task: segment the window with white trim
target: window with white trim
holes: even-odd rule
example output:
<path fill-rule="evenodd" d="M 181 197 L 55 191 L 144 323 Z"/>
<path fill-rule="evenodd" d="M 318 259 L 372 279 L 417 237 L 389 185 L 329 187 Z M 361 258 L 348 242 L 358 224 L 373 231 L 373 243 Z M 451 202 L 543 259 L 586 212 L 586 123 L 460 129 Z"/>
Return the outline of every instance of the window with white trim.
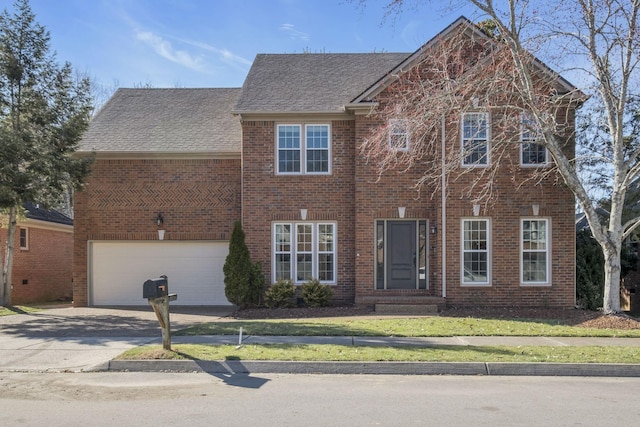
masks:
<path fill-rule="evenodd" d="M 389 147 L 394 150 L 403 151 L 408 151 L 410 146 L 410 137 L 409 130 L 408 121 L 403 119 L 390 119 L 388 123 L 388 139 Z"/>
<path fill-rule="evenodd" d="M 522 252 L 521 259 L 521 279 L 523 284 L 547 284 L 549 281 L 549 246 L 548 219 L 522 219 L 521 224 L 521 248 Z"/>
<path fill-rule="evenodd" d="M 28 250 L 29 247 L 28 230 L 27 228 L 20 228 L 19 231 L 19 239 L 20 249 L 24 250 Z"/>
<path fill-rule="evenodd" d="M 543 166 L 547 164 L 547 150 L 543 145 L 536 142 L 539 135 L 539 128 L 533 116 L 529 113 L 521 113 L 520 117 L 521 135 L 521 164 L 524 166 Z"/>
<path fill-rule="evenodd" d="M 462 142 L 462 154 L 463 152 L 462 163 L 465 166 L 484 166 L 488 165 L 489 147 L 489 113 L 485 112 L 474 112 L 472 113 L 464 113 L 461 120 Z"/>
<path fill-rule="evenodd" d="M 330 174 L 330 126 L 326 124 L 308 124 L 303 126 L 299 124 L 279 124 L 277 128 L 277 174 Z"/>
<path fill-rule="evenodd" d="M 277 223 L 273 224 L 274 248 L 274 263 L 273 274 L 274 282 L 285 279 L 289 279 L 296 283 L 303 283 L 316 278 L 323 283 L 336 283 L 336 224 L 329 223 L 299 222 L 297 223 Z"/>
<path fill-rule="evenodd" d="M 490 254 L 489 233 L 489 219 L 463 219 L 462 224 L 462 283 L 470 285 L 489 285 Z"/>

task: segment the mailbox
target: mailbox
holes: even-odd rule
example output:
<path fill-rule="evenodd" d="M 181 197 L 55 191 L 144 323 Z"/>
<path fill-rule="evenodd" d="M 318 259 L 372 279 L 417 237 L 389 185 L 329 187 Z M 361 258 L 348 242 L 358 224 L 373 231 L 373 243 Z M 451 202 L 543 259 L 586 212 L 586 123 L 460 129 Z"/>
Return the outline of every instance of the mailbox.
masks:
<path fill-rule="evenodd" d="M 168 283 L 167 276 L 163 275 L 162 277 L 146 280 L 143 285 L 143 298 L 156 298 L 166 296 L 168 295 Z"/>

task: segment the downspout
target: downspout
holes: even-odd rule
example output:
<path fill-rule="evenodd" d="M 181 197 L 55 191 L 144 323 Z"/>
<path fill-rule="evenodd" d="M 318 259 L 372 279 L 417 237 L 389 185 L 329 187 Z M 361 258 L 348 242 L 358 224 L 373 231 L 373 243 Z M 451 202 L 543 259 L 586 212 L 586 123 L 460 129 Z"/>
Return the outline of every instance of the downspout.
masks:
<path fill-rule="evenodd" d="M 441 184 L 441 260 L 442 296 L 446 300 L 447 294 L 446 262 L 447 251 L 446 236 L 446 171 L 446 147 L 445 128 L 446 128 L 444 115 L 442 116 L 441 131 L 441 157 L 442 155 L 441 164 L 442 169 Z"/>

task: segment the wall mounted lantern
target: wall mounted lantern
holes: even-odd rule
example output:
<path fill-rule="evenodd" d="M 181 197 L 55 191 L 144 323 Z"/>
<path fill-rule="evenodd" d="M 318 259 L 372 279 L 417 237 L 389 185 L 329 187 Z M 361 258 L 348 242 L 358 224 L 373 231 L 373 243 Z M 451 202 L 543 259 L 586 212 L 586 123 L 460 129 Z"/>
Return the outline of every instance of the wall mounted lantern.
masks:
<path fill-rule="evenodd" d="M 159 212 L 156 219 L 156 223 L 158 227 L 162 226 L 164 221 L 164 219 L 162 215 L 163 214 Z"/>

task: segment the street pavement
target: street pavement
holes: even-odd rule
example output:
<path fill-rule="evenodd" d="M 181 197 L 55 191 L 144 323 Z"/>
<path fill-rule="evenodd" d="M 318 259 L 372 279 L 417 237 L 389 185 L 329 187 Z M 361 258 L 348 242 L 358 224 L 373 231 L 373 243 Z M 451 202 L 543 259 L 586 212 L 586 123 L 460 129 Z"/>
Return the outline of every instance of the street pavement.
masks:
<path fill-rule="evenodd" d="M 114 357 L 131 348 L 146 344 L 161 343 L 161 330 L 151 307 L 121 308 L 84 308 L 62 307 L 35 312 L 0 317 L 0 372 L 79 372 L 109 370 L 118 371 L 157 371 L 231 373 L 262 373 L 411 374 L 510 375 L 543 375 L 640 377 L 640 364 L 507 363 L 341 362 L 276 362 L 227 361 L 221 362 L 181 361 L 113 361 Z M 336 344 L 340 345 L 424 347 L 443 346 L 640 346 L 640 338 L 508 337 L 486 337 L 472 336 L 408 338 L 404 337 L 298 336 L 241 336 L 239 330 L 237 335 L 213 336 L 173 336 L 172 344 L 194 343 L 243 345 L 248 344 Z M 171 330 L 177 330 L 201 323 L 226 321 L 234 307 L 171 307 Z"/>

